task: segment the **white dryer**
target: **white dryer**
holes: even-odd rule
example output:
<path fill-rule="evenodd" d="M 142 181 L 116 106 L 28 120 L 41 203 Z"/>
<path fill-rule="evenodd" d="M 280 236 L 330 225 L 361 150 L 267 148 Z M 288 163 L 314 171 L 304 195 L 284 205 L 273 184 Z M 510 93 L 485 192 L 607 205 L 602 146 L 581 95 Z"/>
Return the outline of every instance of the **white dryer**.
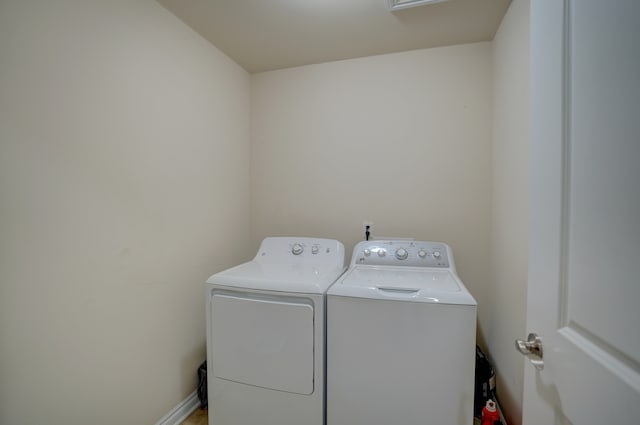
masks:
<path fill-rule="evenodd" d="M 391 424 L 414 425 L 471 425 L 473 420 L 476 316 L 476 302 L 457 276 L 450 247 L 441 243 L 385 240 L 361 242 L 355 247 L 349 269 L 327 292 L 327 425 L 387 425 Z"/>
<path fill-rule="evenodd" d="M 206 283 L 206 306 L 209 425 L 324 425 L 325 363 L 325 292 L 345 270 L 345 256 L 343 244 L 335 240 L 306 238 L 280 238 L 264 238 L 256 257 L 251 261 L 211 276 Z"/>

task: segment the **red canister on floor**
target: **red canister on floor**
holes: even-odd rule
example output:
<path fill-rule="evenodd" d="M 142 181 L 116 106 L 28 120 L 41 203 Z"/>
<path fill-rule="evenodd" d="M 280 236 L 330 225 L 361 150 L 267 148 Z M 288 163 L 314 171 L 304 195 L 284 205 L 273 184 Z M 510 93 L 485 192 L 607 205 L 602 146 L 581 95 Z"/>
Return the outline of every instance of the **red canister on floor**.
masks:
<path fill-rule="evenodd" d="M 482 416 L 481 425 L 494 425 L 494 422 L 500 420 L 499 413 L 497 409 L 496 403 L 491 399 L 486 402 L 486 406 L 482 409 Z"/>

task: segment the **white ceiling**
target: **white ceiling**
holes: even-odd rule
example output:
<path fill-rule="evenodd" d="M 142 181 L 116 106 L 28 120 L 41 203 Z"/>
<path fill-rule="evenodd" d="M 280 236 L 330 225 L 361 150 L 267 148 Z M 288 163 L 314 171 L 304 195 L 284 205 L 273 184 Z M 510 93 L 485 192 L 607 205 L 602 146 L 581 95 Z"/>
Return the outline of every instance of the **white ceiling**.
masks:
<path fill-rule="evenodd" d="M 417 49 L 492 40 L 511 0 L 453 0 L 390 12 L 386 6 L 386 0 L 156 0 L 251 73 L 324 62 Z"/>

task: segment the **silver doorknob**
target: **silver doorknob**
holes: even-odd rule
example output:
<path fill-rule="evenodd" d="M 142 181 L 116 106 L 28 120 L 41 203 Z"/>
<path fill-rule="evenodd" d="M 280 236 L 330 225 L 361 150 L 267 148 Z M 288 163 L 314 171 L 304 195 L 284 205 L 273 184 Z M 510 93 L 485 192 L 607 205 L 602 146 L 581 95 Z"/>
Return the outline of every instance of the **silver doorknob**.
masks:
<path fill-rule="evenodd" d="M 520 340 L 516 340 L 515 343 L 516 348 L 519 352 L 527 357 L 537 370 L 543 370 L 544 364 L 543 359 L 543 355 L 542 340 L 538 335 L 534 333 L 529 333 L 527 341 Z"/>

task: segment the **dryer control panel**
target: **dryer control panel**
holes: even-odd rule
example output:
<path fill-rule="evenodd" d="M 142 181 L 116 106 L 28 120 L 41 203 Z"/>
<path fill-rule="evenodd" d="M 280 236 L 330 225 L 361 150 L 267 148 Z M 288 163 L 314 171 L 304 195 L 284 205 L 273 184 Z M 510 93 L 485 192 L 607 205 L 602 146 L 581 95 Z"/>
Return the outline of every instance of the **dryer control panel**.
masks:
<path fill-rule="evenodd" d="M 286 262 L 290 262 L 295 261 L 297 265 L 303 263 L 311 265 L 335 263 L 336 266 L 344 268 L 344 247 L 342 243 L 336 240 L 318 238 L 298 237 L 269 237 L 264 239 L 254 260 L 260 263 L 267 262 L 271 263 Z"/>
<path fill-rule="evenodd" d="M 397 240 L 379 240 L 377 241 L 365 241 L 358 243 L 354 249 L 351 264 L 396 266 L 423 267 L 450 268 L 452 262 L 450 258 L 450 249 L 447 244 L 436 242 L 428 242 Z"/>

